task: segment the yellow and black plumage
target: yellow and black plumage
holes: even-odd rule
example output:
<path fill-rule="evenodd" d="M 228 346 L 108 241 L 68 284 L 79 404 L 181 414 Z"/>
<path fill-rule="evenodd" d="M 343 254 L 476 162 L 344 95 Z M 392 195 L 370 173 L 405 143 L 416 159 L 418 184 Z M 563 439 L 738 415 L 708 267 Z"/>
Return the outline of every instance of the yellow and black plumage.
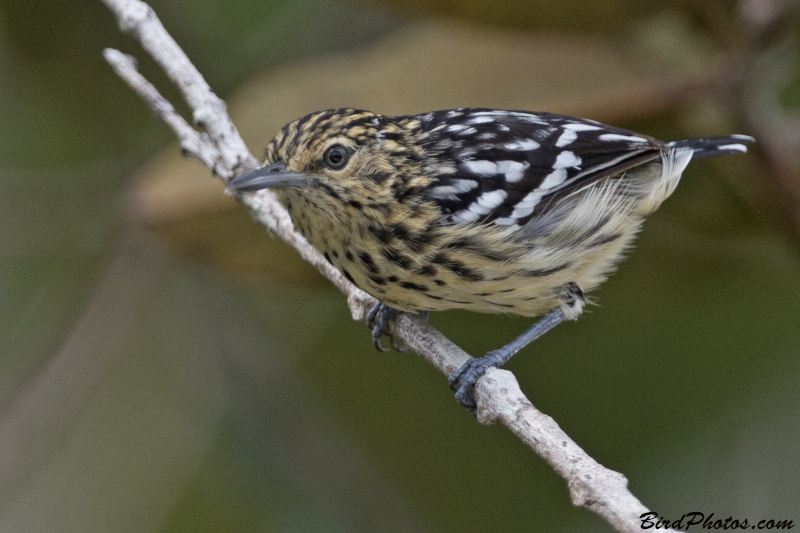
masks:
<path fill-rule="evenodd" d="M 665 143 L 644 135 L 587 120 L 547 113 L 464 108 L 392 118 L 356 109 L 336 109 L 311 114 L 285 126 L 267 147 L 263 168 L 233 180 L 228 187 L 239 192 L 273 187 L 298 229 L 342 274 L 385 305 L 374 316 L 376 344 L 382 333 L 382 325 L 393 309 L 415 313 L 458 308 L 491 313 L 546 317 L 513 343 L 469 363 L 451 378 L 460 402 L 473 408 L 470 388 L 488 366 L 499 366 L 531 340 L 565 319 L 577 319 L 586 303 L 585 294 L 607 278 L 639 230 L 644 216 L 655 210 L 673 191 L 690 159 L 745 151 L 751 137 L 740 135 Z"/>

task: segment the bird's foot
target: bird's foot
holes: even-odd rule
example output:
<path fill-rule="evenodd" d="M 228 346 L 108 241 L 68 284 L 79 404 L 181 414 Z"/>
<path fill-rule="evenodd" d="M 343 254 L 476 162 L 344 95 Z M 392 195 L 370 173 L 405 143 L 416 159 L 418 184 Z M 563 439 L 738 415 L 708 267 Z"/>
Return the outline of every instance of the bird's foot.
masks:
<path fill-rule="evenodd" d="M 476 404 L 474 397 L 474 385 L 490 366 L 500 368 L 512 358 L 517 352 L 567 318 L 561 308 L 557 308 L 547 314 L 521 335 L 501 348 L 488 352 L 483 358 L 471 358 L 450 376 L 448 380 L 452 390 L 456 391 L 455 397 L 460 404 L 475 414 Z"/>
<path fill-rule="evenodd" d="M 381 340 L 384 336 L 388 336 L 392 347 L 395 351 L 402 352 L 407 352 L 411 349 L 404 345 L 398 344 L 395 337 L 386 330 L 389 321 L 402 311 L 389 307 L 384 304 L 379 302 L 366 314 L 366 324 L 371 329 L 373 344 L 378 351 L 385 352 L 390 351 L 382 346 Z"/>
<path fill-rule="evenodd" d="M 474 414 L 476 410 L 477 406 L 474 396 L 474 385 L 485 373 L 489 367 L 499 367 L 505 362 L 504 355 L 502 349 L 489 352 L 483 357 L 479 358 L 471 358 L 458 369 L 449 376 L 448 380 L 451 390 L 456 391 L 455 398 L 460 404 Z"/>

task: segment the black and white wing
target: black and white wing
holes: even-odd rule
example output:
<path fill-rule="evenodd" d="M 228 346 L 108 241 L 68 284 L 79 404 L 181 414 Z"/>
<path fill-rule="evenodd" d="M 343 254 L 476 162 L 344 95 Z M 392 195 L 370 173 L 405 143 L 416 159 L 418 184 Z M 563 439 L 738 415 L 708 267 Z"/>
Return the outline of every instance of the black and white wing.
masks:
<path fill-rule="evenodd" d="M 457 109 L 414 116 L 422 125 L 421 141 L 432 159 L 430 173 L 436 177 L 427 194 L 429 198 L 437 202 L 450 223 L 491 222 L 500 225 L 522 225 L 562 197 L 603 178 L 622 174 L 627 170 L 661 158 L 662 151 L 670 148 L 656 139 L 589 120 L 548 113 L 535 113 L 481 109 Z"/>

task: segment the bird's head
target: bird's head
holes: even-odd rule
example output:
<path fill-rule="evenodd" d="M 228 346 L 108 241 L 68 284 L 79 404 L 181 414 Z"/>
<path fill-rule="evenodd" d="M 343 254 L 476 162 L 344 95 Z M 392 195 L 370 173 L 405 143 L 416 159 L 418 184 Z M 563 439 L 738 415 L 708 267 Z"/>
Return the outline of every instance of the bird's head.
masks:
<path fill-rule="evenodd" d="M 238 193 L 276 187 L 279 198 L 290 210 L 312 208 L 319 210 L 316 216 L 340 215 L 343 209 L 381 208 L 409 197 L 423 186 L 419 163 L 424 154 L 415 142 L 415 131 L 406 124 L 371 112 L 351 109 L 334 109 L 311 114 L 286 125 L 267 147 L 263 167 L 238 177 L 228 183 L 228 189 Z"/>

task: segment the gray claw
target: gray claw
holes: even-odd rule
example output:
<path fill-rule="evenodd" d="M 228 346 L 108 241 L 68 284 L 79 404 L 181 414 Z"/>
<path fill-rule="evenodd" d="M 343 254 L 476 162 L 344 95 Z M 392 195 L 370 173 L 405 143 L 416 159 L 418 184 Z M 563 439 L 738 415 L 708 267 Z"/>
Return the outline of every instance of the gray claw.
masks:
<path fill-rule="evenodd" d="M 403 345 L 397 344 L 395 337 L 387 332 L 386 328 L 388 321 L 399 313 L 399 311 L 378 302 L 367 314 L 365 318 L 367 325 L 371 328 L 373 344 L 378 351 L 385 352 L 390 351 L 386 348 L 384 348 L 381 342 L 383 336 L 389 336 L 392 348 L 399 352 L 406 352 L 410 349 Z"/>
<path fill-rule="evenodd" d="M 474 414 L 476 408 L 476 404 L 473 393 L 475 384 L 485 373 L 488 368 L 498 365 L 490 353 L 486 356 L 479 358 L 471 358 L 458 369 L 449 376 L 448 380 L 451 390 L 456 391 L 455 398 L 460 404 Z"/>

